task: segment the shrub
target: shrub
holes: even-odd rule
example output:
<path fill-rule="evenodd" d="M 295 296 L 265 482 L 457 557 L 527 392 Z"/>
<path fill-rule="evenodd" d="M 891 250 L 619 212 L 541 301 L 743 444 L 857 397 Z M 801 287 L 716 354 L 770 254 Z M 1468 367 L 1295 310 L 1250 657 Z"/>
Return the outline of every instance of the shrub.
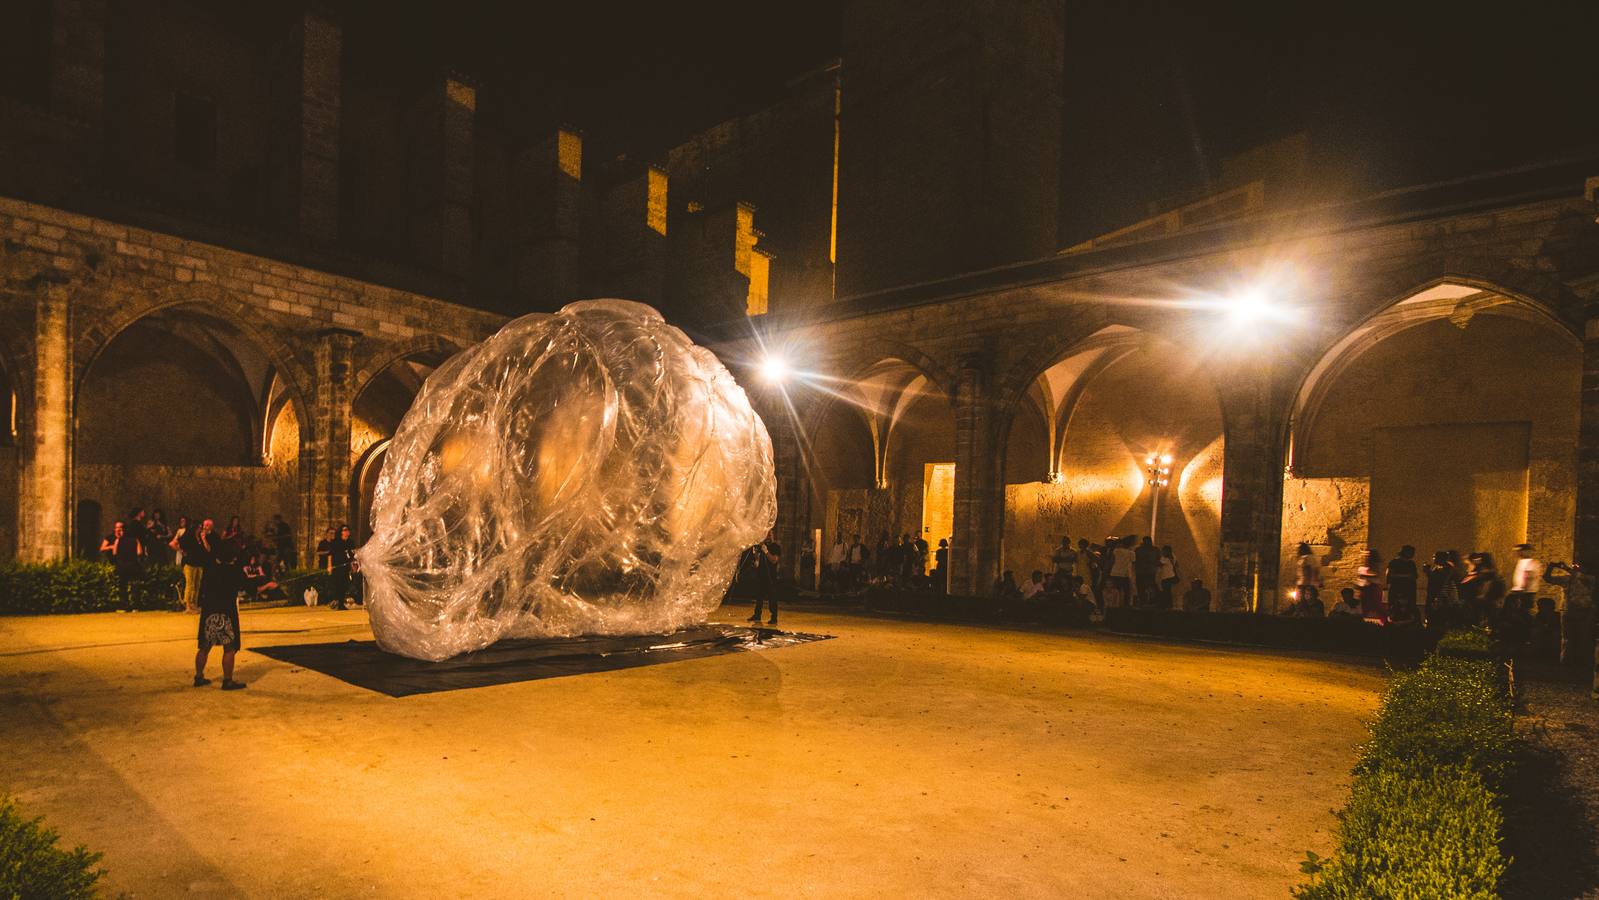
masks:
<path fill-rule="evenodd" d="M 1454 658 L 1440 654 L 1428 657 L 1415 671 L 1395 676 L 1354 769 L 1355 779 L 1349 803 L 1339 815 L 1336 850 L 1326 861 L 1310 854 L 1302 868 L 1312 878 L 1293 893 L 1303 900 L 1333 900 L 1337 898 L 1492 898 L 1509 863 L 1500 847 L 1503 819 L 1501 794 L 1513 748 L 1512 713 L 1497 662 Z"/>
<path fill-rule="evenodd" d="M 25 819 L 10 798 L 0 798 L 0 897 L 22 900 L 70 900 L 96 897 L 95 886 L 104 873 L 94 867 L 102 856 L 80 846 L 68 851 L 56 847 L 58 835 L 52 830 L 41 827 L 41 818 Z"/>
<path fill-rule="evenodd" d="M 1323 864 L 1312 856 L 1309 867 L 1318 873 L 1311 883 L 1293 893 L 1302 900 L 1365 900 L 1369 898 L 1429 900 L 1433 898 L 1498 898 L 1497 886 L 1508 864 L 1499 847 L 1502 816 L 1497 798 L 1477 773 L 1463 765 L 1413 767 L 1402 765 L 1357 779 L 1348 805 L 1341 815 L 1338 830 L 1339 850 Z"/>
<path fill-rule="evenodd" d="M 107 611 L 122 608 L 114 568 L 106 563 L 72 559 L 42 564 L 9 563 L 0 567 L 0 614 L 35 614 Z M 148 567 L 132 585 L 133 608 L 146 610 L 179 608 L 181 573 L 176 567 L 167 564 Z"/>
<path fill-rule="evenodd" d="M 1450 632 L 1440 639 L 1436 649 L 1441 653 L 1489 654 L 1494 646 L 1488 629 L 1480 626 Z"/>

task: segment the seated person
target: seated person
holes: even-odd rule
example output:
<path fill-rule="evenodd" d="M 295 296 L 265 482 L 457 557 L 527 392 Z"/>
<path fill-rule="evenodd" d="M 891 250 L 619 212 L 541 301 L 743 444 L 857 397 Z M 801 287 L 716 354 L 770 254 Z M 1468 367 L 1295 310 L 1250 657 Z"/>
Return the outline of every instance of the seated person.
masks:
<path fill-rule="evenodd" d="M 992 590 L 992 599 L 1003 602 L 1021 599 L 1022 593 L 1016 582 L 1013 570 L 1006 570 L 1000 579 L 996 580 Z"/>
<path fill-rule="evenodd" d="M 1037 599 L 1045 590 L 1043 571 L 1039 570 L 1033 570 L 1029 581 L 1022 589 L 1021 594 L 1022 600 L 1031 601 Z"/>
<path fill-rule="evenodd" d="M 1328 619 L 1343 618 L 1354 620 L 1363 620 L 1364 612 L 1352 587 L 1345 587 L 1340 592 L 1340 600 L 1329 613 Z"/>
<path fill-rule="evenodd" d="M 1182 594 L 1182 610 L 1186 612 L 1208 612 L 1211 606 L 1212 594 L 1204 585 L 1202 579 L 1195 578 L 1188 589 Z"/>
<path fill-rule="evenodd" d="M 277 588 L 278 584 L 269 576 L 258 555 L 252 555 L 242 568 L 242 572 L 245 589 L 250 597 L 260 597 Z"/>
<path fill-rule="evenodd" d="M 1295 593 L 1295 602 L 1284 611 L 1285 615 L 1293 617 L 1318 618 L 1324 618 L 1326 614 L 1325 606 L 1314 589 L 1310 590 L 1299 589 Z"/>

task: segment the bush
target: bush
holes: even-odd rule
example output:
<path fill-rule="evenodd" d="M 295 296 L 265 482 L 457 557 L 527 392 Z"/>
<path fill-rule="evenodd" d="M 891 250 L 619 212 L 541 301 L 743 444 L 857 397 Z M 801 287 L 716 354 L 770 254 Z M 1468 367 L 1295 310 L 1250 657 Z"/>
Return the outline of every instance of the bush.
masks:
<path fill-rule="evenodd" d="M 58 834 L 41 826 L 41 818 L 25 819 L 10 798 L 0 798 L 0 897 L 22 900 L 72 900 L 96 897 L 95 886 L 104 873 L 94 867 L 101 857 L 100 853 L 92 853 L 80 846 L 68 851 L 57 847 Z"/>
<path fill-rule="evenodd" d="M 1487 655 L 1493 650 L 1493 641 L 1487 628 L 1479 626 L 1450 632 L 1440 639 L 1436 647 L 1440 653 L 1466 655 Z"/>
<path fill-rule="evenodd" d="M 1318 872 L 1309 884 L 1293 893 L 1302 900 L 1363 900 L 1367 898 L 1416 898 L 1498 898 L 1497 886 L 1508 864 L 1499 847 L 1502 816 L 1497 797 L 1478 774 L 1462 764 L 1437 767 L 1404 766 L 1358 778 L 1338 828 L 1339 850 L 1324 864 L 1312 856 L 1308 867 Z"/>
<path fill-rule="evenodd" d="M 1302 869 L 1313 877 L 1293 893 L 1303 899 L 1368 898 L 1494 897 L 1509 861 L 1501 850 L 1503 787 L 1514 747 L 1510 702 L 1496 662 L 1431 655 L 1415 671 L 1395 676 L 1354 769 L 1355 780 L 1349 803 L 1339 815 L 1336 850 L 1326 861 L 1310 853 Z"/>
<path fill-rule="evenodd" d="M 122 608 L 115 571 L 110 564 L 74 559 L 42 564 L 11 563 L 0 566 L 0 614 L 37 614 L 106 611 Z M 133 608 L 144 610 L 172 610 L 180 608 L 181 572 L 169 564 L 148 567 L 132 585 Z"/>

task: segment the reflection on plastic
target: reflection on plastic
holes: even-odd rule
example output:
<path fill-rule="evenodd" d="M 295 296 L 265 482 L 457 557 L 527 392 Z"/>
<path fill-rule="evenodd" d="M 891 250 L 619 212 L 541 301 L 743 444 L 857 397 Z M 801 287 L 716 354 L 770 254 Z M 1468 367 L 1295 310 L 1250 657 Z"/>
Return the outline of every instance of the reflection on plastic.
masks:
<path fill-rule="evenodd" d="M 513 321 L 484 343 L 451 359 L 429 377 L 394 436 L 377 486 L 373 508 L 374 536 L 359 553 L 373 633 L 383 649 L 420 659 L 439 660 L 487 646 L 502 638 L 665 633 L 702 622 L 719 605 L 742 549 L 760 539 L 775 521 L 775 485 L 770 438 L 743 391 L 716 358 L 643 304 L 617 300 L 573 302 L 554 315 L 534 314 Z"/>

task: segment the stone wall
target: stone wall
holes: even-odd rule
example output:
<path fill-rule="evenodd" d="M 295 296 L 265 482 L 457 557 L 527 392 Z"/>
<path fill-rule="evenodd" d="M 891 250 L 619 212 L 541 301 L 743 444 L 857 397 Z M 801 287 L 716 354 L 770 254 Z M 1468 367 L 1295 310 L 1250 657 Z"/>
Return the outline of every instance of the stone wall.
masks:
<path fill-rule="evenodd" d="M 1491 552 L 1506 567 L 1514 543 L 1527 539 L 1545 559 L 1567 559 L 1572 553 L 1581 352 L 1572 336 L 1556 326 L 1483 312 L 1457 323 L 1440 318 L 1413 326 L 1364 349 L 1341 373 L 1295 437 L 1293 475 L 1284 484 L 1283 585 L 1291 585 L 1296 543 L 1309 542 L 1324 562 L 1328 587 L 1350 586 L 1368 540 L 1388 561 L 1403 543 L 1414 545 L 1422 562 L 1438 549 Z"/>

